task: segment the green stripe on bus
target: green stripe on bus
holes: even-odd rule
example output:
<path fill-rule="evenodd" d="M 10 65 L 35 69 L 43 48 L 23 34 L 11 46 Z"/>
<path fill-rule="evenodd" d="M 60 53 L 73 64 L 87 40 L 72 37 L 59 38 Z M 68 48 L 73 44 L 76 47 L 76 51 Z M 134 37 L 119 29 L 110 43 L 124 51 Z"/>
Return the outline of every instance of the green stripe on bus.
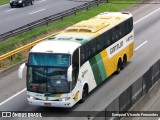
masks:
<path fill-rule="evenodd" d="M 89 59 L 89 62 L 91 66 L 94 76 L 97 86 L 98 85 L 102 82 L 102 79 L 100 71 L 98 66 L 97 61 L 95 57 L 91 57 L 93 58 Z"/>
<path fill-rule="evenodd" d="M 105 80 L 107 76 L 105 70 L 104 64 L 102 60 L 102 58 L 100 54 L 96 55 L 95 57 L 98 64 L 99 69 L 102 77 L 102 80 Z"/>

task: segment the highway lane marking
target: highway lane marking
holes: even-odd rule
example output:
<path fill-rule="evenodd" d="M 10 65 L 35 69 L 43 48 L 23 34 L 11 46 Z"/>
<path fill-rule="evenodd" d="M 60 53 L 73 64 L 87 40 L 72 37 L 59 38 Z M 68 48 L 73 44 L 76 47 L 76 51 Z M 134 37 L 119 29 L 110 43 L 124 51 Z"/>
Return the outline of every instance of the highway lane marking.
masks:
<path fill-rule="evenodd" d="M 144 42 L 134 49 L 134 51 L 138 50 L 140 48 L 148 42 L 149 41 L 144 41 Z"/>
<path fill-rule="evenodd" d="M 16 9 L 12 9 L 4 11 L 5 12 L 9 12 L 14 10 Z"/>
<path fill-rule="evenodd" d="M 15 94 L 9 98 L 0 103 L 0 106 L 4 104 L 13 98 L 17 96 L 23 92 L 26 91 L 26 88 L 25 88 L 19 92 Z M 160 10 L 160 8 L 150 13 L 142 18 L 135 22 L 133 23 L 135 24 L 141 21 L 149 16 L 153 14 L 159 10 Z M 136 48 L 134 49 L 135 51 L 139 49 L 141 47 L 149 41 L 146 41 L 144 42 Z M 46 9 L 44 9 L 30 13 L 31 14 L 33 14 L 44 10 Z M 160 120 L 160 119 L 159 118 L 159 120 Z"/>
<path fill-rule="evenodd" d="M 160 8 L 157 9 L 143 17 L 132 24 L 136 24 L 140 22 L 153 14 L 160 10 Z M 134 51 L 138 50 L 138 49 L 148 42 L 149 41 L 146 41 L 144 42 L 140 45 L 134 49 Z"/>
<path fill-rule="evenodd" d="M 42 0 L 40 1 L 37 2 L 40 3 L 45 1 L 47 0 Z"/>
<path fill-rule="evenodd" d="M 17 93 L 7 99 L 0 103 L 0 106 L 4 104 L 13 98 L 17 96 L 23 92 L 27 90 L 26 89 L 25 87 L 24 89 Z"/>
<path fill-rule="evenodd" d="M 135 22 L 133 23 L 136 24 L 150 16 L 156 12 L 160 10 L 160 8 L 159 8 L 154 11 L 148 14 Z"/>
<path fill-rule="evenodd" d="M 28 14 L 30 15 L 40 12 L 45 10 L 47 9 L 42 9 L 40 10 L 35 11 L 31 13 Z"/>

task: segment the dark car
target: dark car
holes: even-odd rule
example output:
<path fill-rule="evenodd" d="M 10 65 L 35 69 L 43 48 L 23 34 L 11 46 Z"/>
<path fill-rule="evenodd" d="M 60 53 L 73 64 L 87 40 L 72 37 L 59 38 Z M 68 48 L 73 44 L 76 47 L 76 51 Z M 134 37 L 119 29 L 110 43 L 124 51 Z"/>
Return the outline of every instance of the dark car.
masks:
<path fill-rule="evenodd" d="M 17 6 L 22 7 L 23 7 L 30 4 L 33 5 L 34 1 L 35 0 L 10 0 L 10 6 L 13 7 L 19 7 Z"/>

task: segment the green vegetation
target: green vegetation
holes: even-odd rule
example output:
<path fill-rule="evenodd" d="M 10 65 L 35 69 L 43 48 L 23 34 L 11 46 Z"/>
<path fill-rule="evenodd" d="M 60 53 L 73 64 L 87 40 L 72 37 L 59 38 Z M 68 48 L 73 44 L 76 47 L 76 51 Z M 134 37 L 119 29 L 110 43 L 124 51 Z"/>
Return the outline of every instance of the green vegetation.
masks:
<path fill-rule="evenodd" d="M 134 3 L 140 1 L 138 0 L 109 0 L 109 3 L 100 4 L 97 8 L 97 6 L 87 9 L 89 10 L 84 10 L 80 12 L 79 11 L 76 15 L 72 15 L 68 17 L 66 17 L 62 20 L 59 20 L 55 22 L 51 23 L 47 26 L 47 25 L 39 27 L 28 32 L 22 34 L 15 37 L 13 37 L 5 41 L 0 43 L 0 55 L 1 55 L 17 48 L 31 42 L 41 38 L 47 35 L 55 32 L 60 31 L 64 29 L 69 26 L 86 19 L 88 19 L 102 12 L 104 12 L 109 11 L 107 12 L 114 11 L 123 11 L 132 6 L 136 4 L 131 4 L 131 2 Z M 118 3 L 120 2 L 125 2 L 122 4 Z M 20 57 L 23 58 L 25 57 Z"/>
<path fill-rule="evenodd" d="M 143 1 L 141 0 L 137 1 L 139 0 L 108 0 L 108 2 L 123 3 L 128 4 L 132 3 L 136 3 L 140 1 Z"/>
<path fill-rule="evenodd" d="M 9 0 L 0 0 L 0 5 L 3 5 L 9 3 Z"/>

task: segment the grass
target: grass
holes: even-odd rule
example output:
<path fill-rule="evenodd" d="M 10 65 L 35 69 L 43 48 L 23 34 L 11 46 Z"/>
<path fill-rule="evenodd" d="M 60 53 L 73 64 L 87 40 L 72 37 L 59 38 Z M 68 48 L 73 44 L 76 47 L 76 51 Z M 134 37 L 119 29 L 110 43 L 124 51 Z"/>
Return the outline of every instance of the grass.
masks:
<path fill-rule="evenodd" d="M 9 2 L 9 0 L 0 0 L 0 5 L 8 4 Z"/>
<path fill-rule="evenodd" d="M 131 7 L 132 6 L 136 4 L 131 4 L 137 2 L 140 0 L 109 0 L 109 3 L 100 4 L 97 8 L 97 6 L 90 8 L 88 9 L 90 10 L 84 10 L 80 12 L 79 11 L 76 15 L 72 15 L 68 17 L 66 17 L 62 20 L 59 20 L 55 22 L 51 23 L 47 26 L 42 26 L 25 33 L 22 34 L 15 37 L 13 37 L 5 41 L 0 43 L 0 55 L 4 54 L 17 48 L 24 45 L 41 38 L 47 35 L 48 34 L 54 33 L 54 32 L 63 30 L 64 29 L 67 27 L 72 25 L 83 20 L 88 19 L 102 12 L 104 12 L 109 11 L 107 12 L 114 11 L 112 12 L 118 11 L 122 11 L 126 9 Z M 126 3 L 120 4 L 118 3 L 120 2 L 124 2 Z M 130 2 L 127 3 L 127 1 L 128 1 Z M 25 58 L 23 57 L 22 57 L 20 58 Z"/>

